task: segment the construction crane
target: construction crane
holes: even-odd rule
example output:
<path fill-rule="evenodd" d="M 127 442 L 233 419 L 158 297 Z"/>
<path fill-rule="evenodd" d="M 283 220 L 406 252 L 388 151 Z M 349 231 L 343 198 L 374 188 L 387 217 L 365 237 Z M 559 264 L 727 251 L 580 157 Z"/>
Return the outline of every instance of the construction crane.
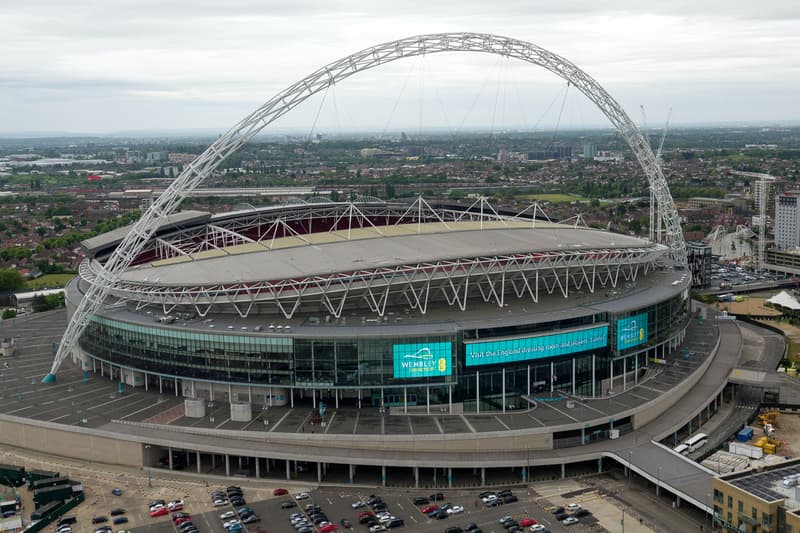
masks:
<path fill-rule="evenodd" d="M 759 227 L 759 233 L 758 252 L 756 264 L 756 271 L 763 271 L 766 233 L 766 213 L 767 209 L 766 202 L 770 183 L 773 183 L 777 178 L 769 174 L 734 170 L 729 170 L 730 174 L 749 177 L 757 178 L 755 190 L 758 197 L 759 215 L 760 220 Z"/>
<path fill-rule="evenodd" d="M 650 205 L 649 228 L 649 237 L 652 242 L 660 242 L 662 230 L 661 223 L 661 219 L 656 209 L 655 193 L 651 186 L 650 191 Z M 657 164 L 663 169 L 662 160 L 662 153 L 665 140 L 669 127 L 670 117 L 671 119 L 672 108 L 669 108 L 667 118 L 663 129 L 661 138 L 655 155 Z M 646 127 L 646 117 L 644 107 L 641 107 L 643 122 L 643 126 Z"/>

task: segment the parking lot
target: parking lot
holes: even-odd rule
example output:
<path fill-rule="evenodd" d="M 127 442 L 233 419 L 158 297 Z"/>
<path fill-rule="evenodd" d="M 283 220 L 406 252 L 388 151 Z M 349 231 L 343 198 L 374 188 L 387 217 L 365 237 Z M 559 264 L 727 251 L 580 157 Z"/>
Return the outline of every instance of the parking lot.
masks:
<path fill-rule="evenodd" d="M 331 487 L 309 491 L 309 498 L 295 502 L 292 494 L 259 501 L 248 501 L 247 505 L 261 518 L 260 522 L 245 525 L 244 533 L 255 533 L 259 530 L 265 530 L 271 533 L 297 533 L 289 518 L 292 513 L 303 512 L 303 507 L 308 504 L 317 505 L 342 531 L 341 521 L 346 518 L 352 525 L 352 531 L 369 532 L 368 526 L 359 524 L 359 513 L 370 508 L 354 509 L 351 504 L 359 500 L 365 501 L 372 495 L 380 496 L 391 514 L 405 521 L 405 526 L 392 531 L 443 532 L 447 527 L 456 526 L 463 528 L 470 523 L 475 523 L 486 533 L 499 533 L 507 531 L 499 522 L 500 517 L 511 516 L 518 522 L 525 518 L 533 518 L 554 533 L 583 533 L 596 530 L 590 525 L 596 521 L 591 515 L 578 524 L 566 527 L 557 522 L 549 511 L 537 505 L 532 494 L 525 489 L 514 490 L 514 494 L 520 499 L 516 502 L 492 507 L 486 506 L 480 499 L 477 491 L 443 491 L 444 500 L 435 503 L 441 504 L 447 502 L 464 507 L 464 511 L 442 519 L 431 519 L 421 512 L 422 507 L 413 504 L 414 497 L 430 496 L 429 491 L 397 489 L 392 490 L 335 488 Z M 191 516 L 201 533 L 227 533 L 219 516 L 233 507 L 226 506 L 201 514 Z M 133 529 L 134 533 L 179 533 L 172 523 L 162 517 L 154 524 Z M 298 507 L 282 509 L 281 504 L 294 501 Z"/>

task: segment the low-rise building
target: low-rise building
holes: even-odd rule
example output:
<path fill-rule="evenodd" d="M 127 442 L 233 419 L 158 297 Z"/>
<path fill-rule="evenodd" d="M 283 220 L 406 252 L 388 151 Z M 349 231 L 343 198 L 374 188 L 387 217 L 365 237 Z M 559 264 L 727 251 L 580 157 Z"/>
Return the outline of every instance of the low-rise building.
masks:
<path fill-rule="evenodd" d="M 713 497 L 714 519 L 716 526 L 724 531 L 732 531 L 748 533 L 800 533 L 800 459 L 786 461 L 766 468 L 732 473 L 713 479 Z"/>

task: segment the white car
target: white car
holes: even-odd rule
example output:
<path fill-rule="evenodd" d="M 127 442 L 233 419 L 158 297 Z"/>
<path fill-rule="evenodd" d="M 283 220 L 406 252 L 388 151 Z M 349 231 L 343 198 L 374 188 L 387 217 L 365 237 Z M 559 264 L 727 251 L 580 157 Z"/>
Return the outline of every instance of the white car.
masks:
<path fill-rule="evenodd" d="M 381 524 L 377 524 L 370 527 L 369 530 L 372 533 L 376 533 L 380 532 L 385 531 L 387 530 L 385 526 Z"/>
<path fill-rule="evenodd" d="M 236 519 L 225 522 L 223 525 L 225 529 L 229 529 L 231 526 L 236 525 L 236 524 L 241 525 L 241 524 L 240 520 Z"/>
<path fill-rule="evenodd" d="M 155 505 L 150 507 L 149 510 L 151 513 L 157 510 L 166 507 L 162 504 L 157 504 Z"/>
<path fill-rule="evenodd" d="M 546 530 L 545 526 L 544 526 L 540 524 L 535 524 L 531 526 L 530 527 L 529 531 L 536 533 L 537 532 L 541 532 Z"/>
<path fill-rule="evenodd" d="M 482 498 L 483 503 L 488 503 L 494 500 L 498 499 L 498 497 L 494 494 L 490 494 Z"/>
<path fill-rule="evenodd" d="M 506 516 L 502 517 L 497 521 L 501 524 L 508 521 L 513 520 L 513 517 L 511 516 Z"/>
<path fill-rule="evenodd" d="M 365 507 L 366 504 L 362 501 L 360 500 L 351 504 L 351 506 L 353 509 L 357 509 Z"/>
<path fill-rule="evenodd" d="M 213 501 L 213 506 L 218 507 L 227 505 L 227 500 L 219 499 Z"/>
<path fill-rule="evenodd" d="M 448 508 L 446 512 L 451 515 L 460 513 L 464 512 L 464 507 L 460 505 L 455 505 L 449 508 Z"/>
<path fill-rule="evenodd" d="M 392 515 L 383 515 L 378 518 L 379 522 L 383 524 L 385 524 L 391 521 L 392 520 L 396 519 L 396 517 Z"/>
<path fill-rule="evenodd" d="M 566 526 L 572 525 L 578 523 L 579 521 L 577 518 L 573 517 L 568 517 L 562 521 L 562 524 Z"/>
<path fill-rule="evenodd" d="M 574 512 L 580 509 L 581 508 L 580 504 L 576 503 L 571 503 L 566 506 L 566 510 L 570 512 Z"/>
<path fill-rule="evenodd" d="M 310 495 L 306 492 L 300 492 L 302 493 L 295 494 L 294 497 L 295 500 L 305 500 L 310 498 Z"/>
<path fill-rule="evenodd" d="M 224 521 L 235 517 L 236 516 L 234 512 L 235 511 L 227 511 L 219 516 L 220 520 Z"/>

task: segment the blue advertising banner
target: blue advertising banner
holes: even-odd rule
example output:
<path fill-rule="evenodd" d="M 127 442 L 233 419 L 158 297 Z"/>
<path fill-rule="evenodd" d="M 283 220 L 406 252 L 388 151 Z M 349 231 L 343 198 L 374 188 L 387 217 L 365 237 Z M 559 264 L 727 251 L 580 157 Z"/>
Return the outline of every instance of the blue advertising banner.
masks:
<path fill-rule="evenodd" d="M 470 343 L 466 345 L 466 366 L 472 366 L 538 359 L 574 353 L 608 346 L 608 325 L 603 325 L 561 333 L 497 341 Z"/>
<path fill-rule="evenodd" d="M 402 379 L 413 378 L 422 378 L 452 375 L 452 347 L 450 342 L 435 342 L 433 343 L 407 344 L 393 344 L 393 377 Z"/>
<path fill-rule="evenodd" d="M 648 320 L 647 313 L 642 313 L 634 316 L 617 320 L 617 349 L 621 351 L 644 343 L 648 340 Z"/>

